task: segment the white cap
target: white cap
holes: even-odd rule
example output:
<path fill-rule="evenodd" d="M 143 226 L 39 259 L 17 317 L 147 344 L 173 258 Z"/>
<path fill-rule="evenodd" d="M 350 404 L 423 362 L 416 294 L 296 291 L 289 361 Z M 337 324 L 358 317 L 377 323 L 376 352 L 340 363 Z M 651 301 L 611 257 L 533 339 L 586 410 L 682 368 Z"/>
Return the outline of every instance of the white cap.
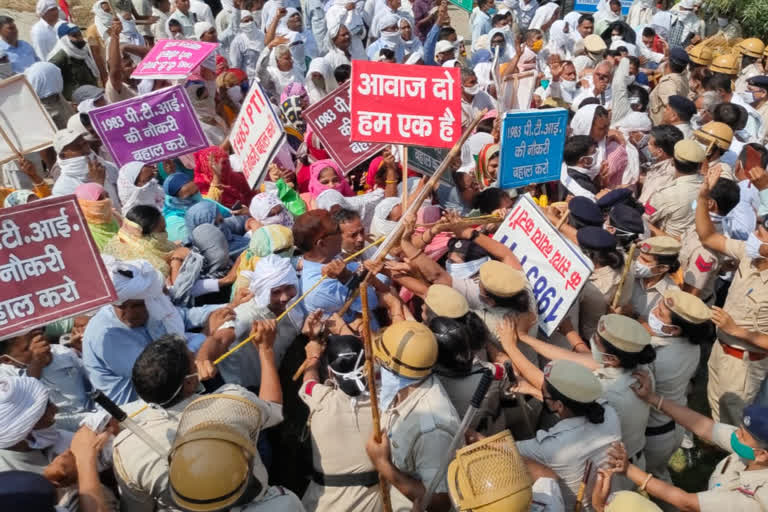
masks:
<path fill-rule="evenodd" d="M 68 145 L 75 141 L 80 137 L 84 135 L 81 131 L 73 129 L 68 127 L 67 129 L 60 130 L 56 132 L 53 139 L 53 143 L 54 149 L 57 155 Z"/>
<path fill-rule="evenodd" d="M 437 54 L 445 52 L 454 50 L 454 46 L 453 45 L 450 41 L 446 40 L 440 40 L 442 41 L 438 41 L 435 47 L 435 54 Z"/>

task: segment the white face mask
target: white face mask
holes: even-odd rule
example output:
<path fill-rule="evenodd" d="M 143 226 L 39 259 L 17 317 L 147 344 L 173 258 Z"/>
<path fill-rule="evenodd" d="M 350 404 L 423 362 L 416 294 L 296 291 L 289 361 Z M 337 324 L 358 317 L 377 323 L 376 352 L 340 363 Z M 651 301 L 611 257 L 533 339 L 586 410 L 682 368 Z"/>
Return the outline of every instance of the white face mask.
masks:
<path fill-rule="evenodd" d="M 227 95 L 235 104 L 240 105 L 242 101 L 243 97 L 243 93 L 241 87 L 238 85 L 231 87 L 227 89 Z"/>
<path fill-rule="evenodd" d="M 592 356 L 594 361 L 601 365 L 604 365 L 604 353 L 600 352 L 594 339 L 590 340 L 590 347 Z"/>
<path fill-rule="evenodd" d="M 577 81 L 573 80 L 561 80 L 560 83 L 561 90 L 563 90 L 567 92 L 572 93 L 576 90 L 577 86 Z"/>
<path fill-rule="evenodd" d="M 171 35 L 171 39 L 176 40 L 184 40 L 185 38 L 183 32 L 180 32 L 176 33 L 172 33 Z"/>
<path fill-rule="evenodd" d="M 593 154 L 586 157 L 591 159 L 591 164 L 587 167 L 582 167 L 585 173 L 592 179 L 596 177 L 599 172 L 599 165 L 597 152 Z"/>
<path fill-rule="evenodd" d="M 243 22 L 239 24 L 240 30 L 244 33 L 249 34 L 255 31 L 256 30 L 256 26 L 255 22 L 251 21 L 249 22 Z"/>
<path fill-rule="evenodd" d="M 382 31 L 381 34 L 381 39 L 386 42 L 392 44 L 396 44 L 400 42 L 400 35 L 398 31 L 394 31 L 390 32 Z"/>
<path fill-rule="evenodd" d="M 640 261 L 635 261 L 633 265 L 635 277 L 643 279 L 653 277 L 659 274 L 658 272 L 656 273 L 652 272 L 651 267 L 639 262 Z"/>
<path fill-rule="evenodd" d="M 611 38 L 612 41 L 619 41 L 623 39 L 621 35 L 612 35 Z"/>
<path fill-rule="evenodd" d="M 750 91 L 740 92 L 739 94 L 743 101 L 748 104 L 752 104 L 756 101 L 754 95 L 754 93 Z"/>
<path fill-rule="evenodd" d="M 479 85 L 481 84 L 477 84 L 473 86 L 468 88 L 469 87 L 463 87 L 463 91 L 468 95 L 473 96 L 477 95 L 481 90 L 483 88 Z"/>
<path fill-rule="evenodd" d="M 251 11 L 254 19 L 255 26 L 260 29 L 261 29 L 262 25 L 262 9 L 257 10 Z"/>
<path fill-rule="evenodd" d="M 674 335 L 668 333 L 663 330 L 664 327 L 671 328 L 673 329 L 675 326 L 665 323 L 655 315 L 655 310 L 650 310 L 648 317 L 648 323 L 649 327 L 653 332 L 655 336 L 662 337 L 669 337 Z"/>
<path fill-rule="evenodd" d="M 636 76 L 631 74 L 626 76 L 625 81 L 626 86 L 628 86 L 635 82 Z"/>
<path fill-rule="evenodd" d="M 5 63 L 0 63 L 0 79 L 5 79 L 11 77 L 14 73 L 12 70 L 12 66 L 10 62 L 3 62 Z"/>

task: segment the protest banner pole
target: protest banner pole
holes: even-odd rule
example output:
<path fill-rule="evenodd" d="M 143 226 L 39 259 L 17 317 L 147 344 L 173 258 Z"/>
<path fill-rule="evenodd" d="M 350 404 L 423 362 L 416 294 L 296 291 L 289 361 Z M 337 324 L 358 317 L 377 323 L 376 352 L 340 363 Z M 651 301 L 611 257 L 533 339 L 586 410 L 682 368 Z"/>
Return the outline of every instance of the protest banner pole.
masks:
<path fill-rule="evenodd" d="M 633 242 L 627 254 L 624 268 L 617 288 L 612 302 L 612 308 L 618 307 L 621 298 L 623 286 L 629 271 L 632 266 L 632 262 L 635 250 L 637 245 Z"/>
<path fill-rule="evenodd" d="M 382 434 L 381 432 L 379 408 L 373 362 L 372 341 L 372 335 L 370 325 L 370 316 L 367 291 L 368 283 L 368 275 L 361 283 L 359 288 L 362 304 L 362 334 L 364 349 L 365 367 L 367 383 L 369 390 L 373 423 L 373 429 L 374 437 L 377 443 L 381 441 Z M 382 500 L 383 510 L 386 512 L 391 512 L 392 508 L 388 483 L 380 473 L 379 476 L 380 492 Z"/>
<path fill-rule="evenodd" d="M 408 163 L 407 148 L 404 144 L 400 146 L 401 152 L 402 178 L 401 182 L 403 187 L 402 194 L 402 207 L 405 207 L 408 201 L 408 196 L 409 192 L 408 187 Z"/>
<path fill-rule="evenodd" d="M 23 154 L 19 150 L 12 142 L 3 128 L 0 125 L 0 135 L 11 150 L 16 154 L 19 159 L 23 159 Z"/>

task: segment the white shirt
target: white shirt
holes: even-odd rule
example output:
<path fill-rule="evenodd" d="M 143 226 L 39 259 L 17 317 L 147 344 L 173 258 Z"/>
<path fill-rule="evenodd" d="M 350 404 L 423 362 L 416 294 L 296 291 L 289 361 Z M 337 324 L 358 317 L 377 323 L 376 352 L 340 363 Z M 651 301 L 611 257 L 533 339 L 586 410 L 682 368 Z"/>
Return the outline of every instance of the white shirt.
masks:
<path fill-rule="evenodd" d="M 205 3 L 199 0 L 190 0 L 190 6 L 189 11 L 195 14 L 198 22 L 203 21 L 210 23 L 213 26 L 215 26 L 215 19 L 213 16 L 211 8 Z"/>
<path fill-rule="evenodd" d="M 41 61 L 47 61 L 48 55 L 57 43 L 58 39 L 56 30 L 62 22 L 57 22 L 55 26 L 51 27 L 45 20 L 41 19 L 30 28 L 30 42 L 36 54 Z"/>

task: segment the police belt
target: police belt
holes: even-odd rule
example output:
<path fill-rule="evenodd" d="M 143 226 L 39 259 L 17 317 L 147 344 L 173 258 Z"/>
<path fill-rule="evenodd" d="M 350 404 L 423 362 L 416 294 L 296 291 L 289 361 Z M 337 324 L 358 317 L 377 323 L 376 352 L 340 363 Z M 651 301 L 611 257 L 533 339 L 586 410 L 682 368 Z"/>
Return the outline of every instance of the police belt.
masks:
<path fill-rule="evenodd" d="M 675 421 L 669 421 L 669 422 L 659 426 L 651 427 L 646 427 L 645 432 L 645 436 L 656 436 L 664 434 L 675 430 L 675 425 L 676 427 Z"/>
<path fill-rule="evenodd" d="M 313 469 L 312 476 L 313 481 L 319 485 L 331 487 L 351 487 L 356 486 L 369 487 L 379 483 L 379 476 L 377 472 L 373 471 L 360 473 L 356 473 L 333 475 L 323 474 Z"/>

